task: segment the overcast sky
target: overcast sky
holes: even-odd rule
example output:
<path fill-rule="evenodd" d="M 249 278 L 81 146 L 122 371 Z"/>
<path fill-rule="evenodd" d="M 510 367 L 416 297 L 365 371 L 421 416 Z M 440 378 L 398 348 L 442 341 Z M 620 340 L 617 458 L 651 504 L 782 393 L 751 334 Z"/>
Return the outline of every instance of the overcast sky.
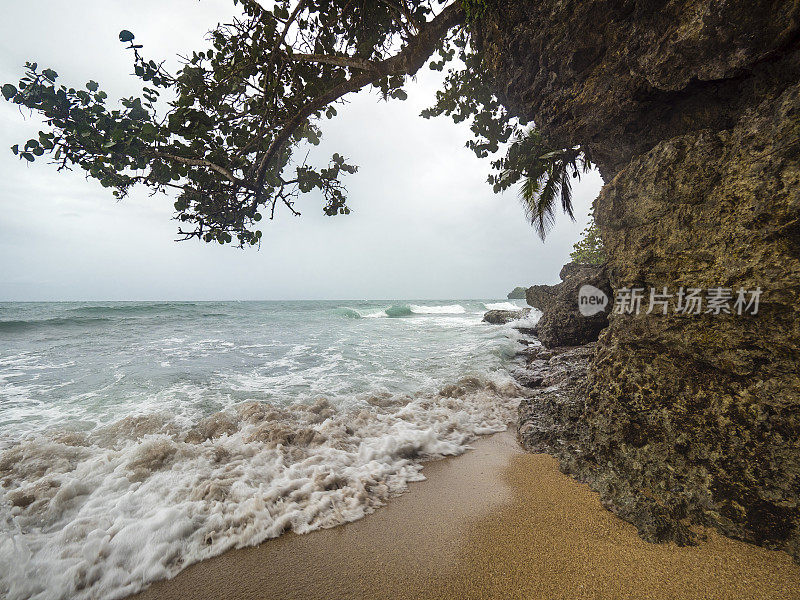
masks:
<path fill-rule="evenodd" d="M 351 96 L 335 120 L 322 122 L 324 138 L 320 151 L 339 152 L 361 168 L 358 174 L 346 177 L 351 215 L 332 218 L 322 215 L 322 198 L 310 193 L 297 203 L 303 215 L 296 219 L 284 211 L 264 227 L 262 248 L 243 250 L 198 242 L 174 242 L 177 223 L 171 219 L 174 199 L 138 189 L 122 202 L 116 202 L 108 191 L 78 172 L 60 173 L 44 162 L 28 166 L 12 155 L 8 147 L 34 136 L 40 127 L 36 118 L 23 117 L 13 105 L 0 99 L 0 300 L 317 299 L 501 298 L 516 285 L 554 282 L 582 228 L 602 181 L 596 173 L 585 177 L 574 189 L 577 223 L 562 215 L 544 245 L 527 223 L 515 192 L 495 196 L 485 181 L 489 166 L 464 147 L 469 131 L 446 118 L 423 120 L 418 112 L 432 103 L 442 75 L 424 68 L 408 87 L 409 101 L 382 102 L 370 91 Z M 150 57 L 174 59 L 176 54 L 204 48 L 203 34 L 235 11 L 230 0 L 82 0 L 78 2 L 0 0 L 4 14 L 0 26 L 0 83 L 19 81 L 26 59 L 57 70 L 60 82 L 77 87 L 95 78 L 112 98 L 141 93 L 137 80 L 130 76 L 130 57 L 116 38 L 120 29 L 131 29 Z"/>

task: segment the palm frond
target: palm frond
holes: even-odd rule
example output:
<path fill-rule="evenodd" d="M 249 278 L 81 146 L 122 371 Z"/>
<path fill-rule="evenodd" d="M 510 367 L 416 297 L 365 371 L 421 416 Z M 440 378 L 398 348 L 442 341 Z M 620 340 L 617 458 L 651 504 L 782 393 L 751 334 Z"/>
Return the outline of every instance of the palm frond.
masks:
<path fill-rule="evenodd" d="M 563 211 L 574 221 L 571 178 L 580 178 L 581 173 L 588 173 L 592 168 L 592 164 L 585 150 L 578 146 L 567 148 L 554 147 L 545 140 L 541 133 L 532 128 L 527 131 L 514 142 L 509 149 L 505 159 L 501 162 L 502 172 L 495 180 L 500 191 L 521 180 L 519 195 L 527 218 L 543 241 L 555 222 L 556 201 L 560 203 Z"/>
<path fill-rule="evenodd" d="M 572 202 L 572 193 L 570 176 L 566 167 L 561 174 L 561 181 L 560 186 L 562 210 L 569 216 L 572 221 L 575 220 Z"/>

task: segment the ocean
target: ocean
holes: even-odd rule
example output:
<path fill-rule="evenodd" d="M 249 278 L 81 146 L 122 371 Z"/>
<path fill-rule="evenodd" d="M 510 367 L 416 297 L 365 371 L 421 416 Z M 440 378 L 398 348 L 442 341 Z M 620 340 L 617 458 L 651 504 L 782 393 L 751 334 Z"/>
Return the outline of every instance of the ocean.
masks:
<path fill-rule="evenodd" d="M 302 533 L 359 519 L 406 489 L 408 482 L 423 480 L 423 462 L 463 453 L 477 436 L 505 430 L 524 392 L 511 377 L 520 336 L 511 325 L 495 326 L 480 322 L 486 309 L 522 307 L 523 301 L 150 302 L 0 303 L 0 595 L 9 599 L 120 598 L 229 548 L 253 545 L 287 531 Z"/>

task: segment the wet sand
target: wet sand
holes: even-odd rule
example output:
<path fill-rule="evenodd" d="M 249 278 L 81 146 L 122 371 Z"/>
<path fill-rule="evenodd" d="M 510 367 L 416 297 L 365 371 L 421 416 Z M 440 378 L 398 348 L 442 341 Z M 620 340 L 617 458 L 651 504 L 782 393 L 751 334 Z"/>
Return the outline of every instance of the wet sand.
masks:
<path fill-rule="evenodd" d="M 800 568 L 787 554 L 736 542 L 708 530 L 706 542 L 683 549 L 671 544 L 652 545 L 639 539 L 634 528 L 602 508 L 595 493 L 560 472 L 553 457 L 523 453 L 509 432 L 478 440 L 464 456 L 426 464 L 424 471 L 429 481 L 412 484 L 410 490 L 364 520 L 304 535 L 287 534 L 256 547 L 233 551 L 188 568 L 169 581 L 157 583 L 136 597 L 142 600 L 203 599 L 450 599 L 665 599 L 800 599 Z"/>

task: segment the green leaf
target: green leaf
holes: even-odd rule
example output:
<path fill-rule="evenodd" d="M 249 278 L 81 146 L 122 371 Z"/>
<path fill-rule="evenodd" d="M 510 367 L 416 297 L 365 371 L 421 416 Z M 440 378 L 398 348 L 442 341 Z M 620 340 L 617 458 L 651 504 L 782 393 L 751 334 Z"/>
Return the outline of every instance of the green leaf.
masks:
<path fill-rule="evenodd" d="M 30 162 L 34 162 L 35 158 L 30 152 L 24 152 L 21 154 L 22 158 L 23 158 Z"/>
<path fill-rule="evenodd" d="M 51 69 L 45 69 L 42 73 L 43 76 L 49 80 L 49 81 L 54 82 L 58 76 L 57 72 Z"/>
<path fill-rule="evenodd" d="M 14 155 L 18 155 L 19 151 L 19 146 L 20 145 L 16 144 L 15 145 L 11 147 L 11 151 L 12 151 Z"/>
<path fill-rule="evenodd" d="M 6 84 L 2 86 L 2 94 L 6 100 L 10 100 L 16 95 L 18 90 L 14 85 L 10 84 Z"/>
<path fill-rule="evenodd" d="M 135 39 L 135 37 L 133 33 L 127 30 L 122 30 L 119 34 L 119 40 L 124 43 L 130 42 Z"/>
<path fill-rule="evenodd" d="M 86 85 L 87 89 L 92 92 L 96 92 L 99 88 L 99 84 L 96 82 L 92 80 L 90 80 Z"/>

